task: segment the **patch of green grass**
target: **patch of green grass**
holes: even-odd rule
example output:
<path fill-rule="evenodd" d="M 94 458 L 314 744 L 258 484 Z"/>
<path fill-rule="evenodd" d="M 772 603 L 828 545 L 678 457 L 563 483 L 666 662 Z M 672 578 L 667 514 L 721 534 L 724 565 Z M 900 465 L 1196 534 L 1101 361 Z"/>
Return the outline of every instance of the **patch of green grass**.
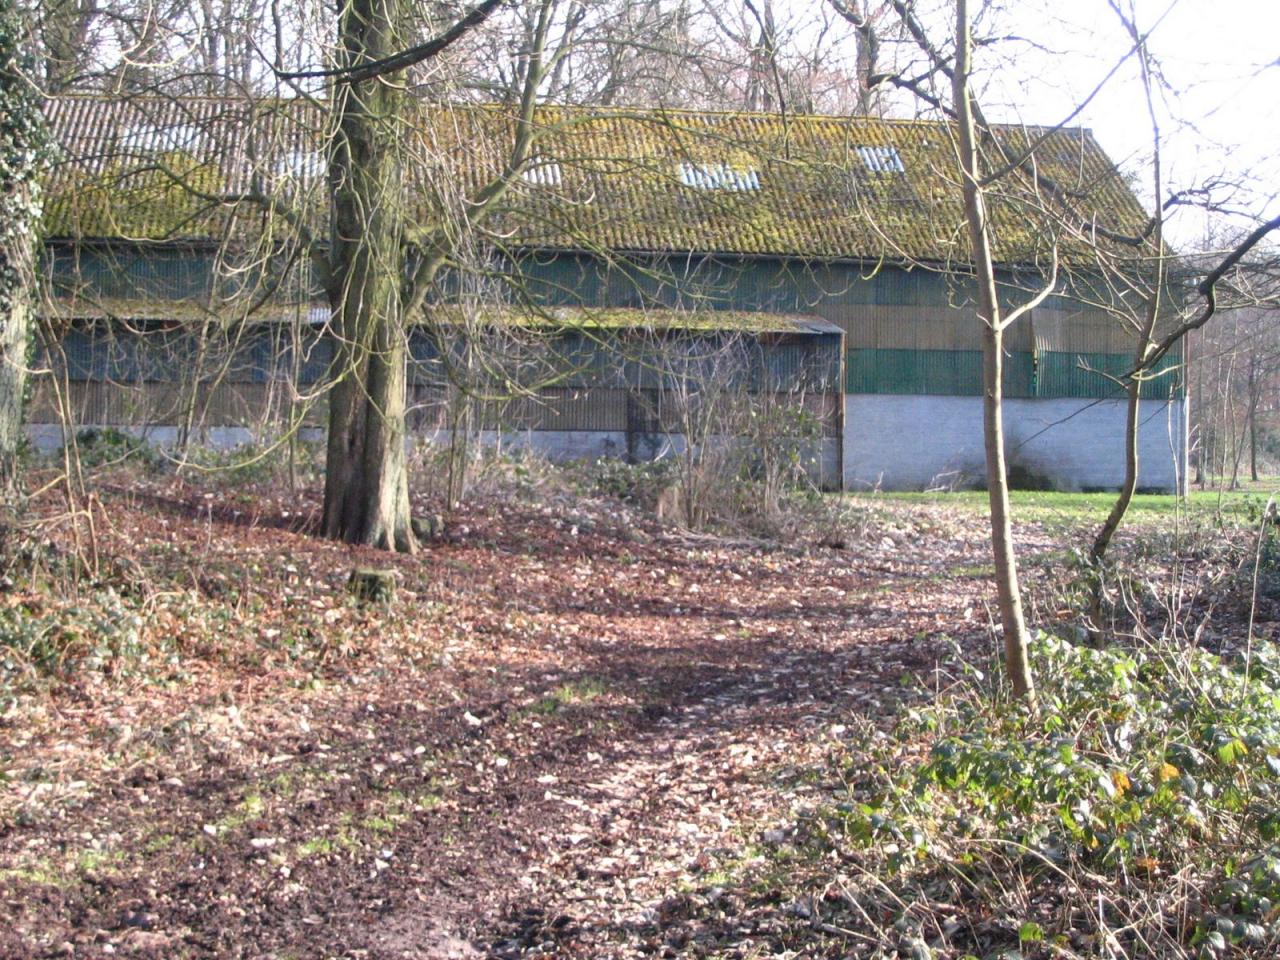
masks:
<path fill-rule="evenodd" d="M 81 851 L 75 858 L 74 863 L 75 870 L 81 873 L 100 872 L 111 868 L 123 859 L 123 854 L 117 851 L 93 849 Z"/>
<path fill-rule="evenodd" d="M 533 712 L 545 715 L 554 714 L 569 706 L 587 703 L 607 693 L 607 687 L 603 681 L 595 678 L 585 678 L 580 680 L 563 684 L 535 702 L 530 709 Z"/>
<path fill-rule="evenodd" d="M 385 835 L 395 832 L 415 815 L 435 808 L 443 802 L 443 798 L 438 792 L 428 791 L 414 795 L 407 795 L 399 791 L 393 790 L 387 792 L 377 803 L 368 815 L 359 816 L 348 810 L 338 816 L 334 830 L 328 834 L 314 837 L 299 844 L 295 848 L 298 856 L 303 858 L 327 854 L 356 847 L 360 842 L 362 835 Z"/>
<path fill-rule="evenodd" d="M 989 578 L 994 576 L 994 566 L 990 564 L 961 564 L 950 568 L 944 574 L 945 578 Z"/>
<path fill-rule="evenodd" d="M 443 797 L 435 793 L 426 793 L 419 795 L 416 799 L 416 809 L 423 812 L 431 810 L 439 806 L 443 801 Z"/>
<path fill-rule="evenodd" d="M 1179 514 L 1193 522 L 1222 522 L 1233 523 L 1247 521 L 1266 499 L 1267 491 L 1260 489 L 1235 491 L 1193 490 L 1184 498 L 1168 494 L 1137 494 L 1132 500 L 1125 521 L 1128 525 L 1139 526 L 1168 522 Z M 1116 492 L 1071 492 L 1015 490 L 1009 494 L 1014 522 L 1038 523 L 1055 530 L 1092 529 L 1104 521 L 1116 500 Z M 844 494 L 857 503 L 916 504 L 956 508 L 982 515 L 988 508 L 988 497 L 986 491 L 957 491 L 953 492 L 893 492 Z"/>
<path fill-rule="evenodd" d="M 296 848 L 297 855 L 301 858 L 306 858 L 321 855 L 327 855 L 333 853 L 335 849 L 335 844 L 333 840 L 327 837 L 314 837 L 300 844 Z"/>
<path fill-rule="evenodd" d="M 177 842 L 177 838 L 174 834 L 168 833 L 159 833 L 147 839 L 142 848 L 142 852 L 146 855 L 151 855 L 159 853 L 172 848 Z"/>
<path fill-rule="evenodd" d="M 59 869 L 47 861 L 41 860 L 26 865 L 0 869 L 0 877 L 10 880 L 15 880 L 36 885 L 56 887 L 62 887 L 68 880 L 67 872 Z"/>
<path fill-rule="evenodd" d="M 126 859 L 123 852 L 109 849 L 91 848 L 77 851 L 68 851 L 65 857 L 59 859 L 42 857 L 12 867 L 0 869 L 0 877 L 44 886 L 65 887 L 74 882 L 84 874 L 100 874 L 114 870 Z"/>
<path fill-rule="evenodd" d="M 291 795 L 300 785 L 298 775 L 292 771 L 285 771 L 271 778 L 264 786 L 267 791 L 275 795 L 284 796 Z"/>
<path fill-rule="evenodd" d="M 678 882 L 677 887 L 682 892 L 691 893 L 717 887 L 726 888 L 739 886 L 747 880 L 750 855 L 727 857 L 705 872 L 690 874 Z"/>
<path fill-rule="evenodd" d="M 217 830 L 218 834 L 237 829 L 252 820 L 260 818 L 266 811 L 266 802 L 260 790 L 254 788 L 249 790 L 233 810 L 213 823 Z"/>

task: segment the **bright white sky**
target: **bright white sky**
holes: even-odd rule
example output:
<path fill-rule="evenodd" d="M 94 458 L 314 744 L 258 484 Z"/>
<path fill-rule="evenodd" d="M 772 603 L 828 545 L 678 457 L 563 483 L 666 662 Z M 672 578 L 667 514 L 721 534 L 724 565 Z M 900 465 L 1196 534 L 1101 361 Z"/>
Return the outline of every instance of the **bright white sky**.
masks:
<path fill-rule="evenodd" d="M 1140 29 L 1154 27 L 1149 45 L 1161 64 L 1167 90 L 1160 93 L 1159 111 L 1166 179 L 1173 188 L 1185 187 L 1213 175 L 1249 180 L 1247 192 L 1235 195 L 1231 206 L 1270 216 L 1280 213 L 1280 2 L 1276 0 L 1136 0 Z M 1001 26 L 1036 42 L 1002 47 L 991 63 L 1018 50 L 1013 72 L 1018 83 L 995 82 L 987 92 L 990 119 L 1042 123 L 1058 122 L 1098 83 L 1131 46 L 1107 0 L 1086 0 L 1049 4 L 1010 0 L 1008 17 Z M 1141 170 L 1151 154 L 1151 129 L 1134 63 L 1126 67 L 1072 125 L 1091 127 L 1105 150 L 1126 170 Z M 1203 217 L 1182 213 L 1171 224 L 1172 239 L 1183 248 L 1202 242 L 1206 229 Z M 1045 5 L 1054 8 L 1053 20 L 1044 14 Z"/>

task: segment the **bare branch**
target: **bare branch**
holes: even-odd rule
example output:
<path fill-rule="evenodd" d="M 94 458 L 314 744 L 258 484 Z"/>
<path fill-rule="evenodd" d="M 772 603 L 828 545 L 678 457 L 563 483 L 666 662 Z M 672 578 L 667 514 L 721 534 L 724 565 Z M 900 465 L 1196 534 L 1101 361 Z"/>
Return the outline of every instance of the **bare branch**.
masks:
<path fill-rule="evenodd" d="M 418 45 L 377 60 L 350 66 L 319 70 L 288 72 L 273 71 L 282 80 L 333 78 L 340 82 L 355 83 L 402 70 L 437 56 L 487 19 L 505 0 L 483 0 L 445 31 Z"/>
<path fill-rule="evenodd" d="M 1197 292 L 1207 301 L 1199 314 L 1175 328 L 1154 347 L 1145 363 L 1139 364 L 1126 375 L 1134 377 L 1151 368 L 1161 359 L 1187 334 L 1204 326 L 1217 312 L 1217 285 L 1229 271 L 1233 268 L 1260 242 L 1270 233 L 1280 228 L 1280 214 L 1260 225 L 1238 244 L 1197 286 Z"/>

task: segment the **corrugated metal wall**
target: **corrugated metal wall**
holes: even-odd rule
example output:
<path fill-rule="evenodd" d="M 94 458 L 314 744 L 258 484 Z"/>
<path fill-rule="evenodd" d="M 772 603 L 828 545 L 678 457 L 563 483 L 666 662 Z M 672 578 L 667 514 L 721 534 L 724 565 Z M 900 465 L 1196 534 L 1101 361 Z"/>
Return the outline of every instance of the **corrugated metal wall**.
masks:
<path fill-rule="evenodd" d="M 980 396 L 982 329 L 976 318 L 971 287 L 964 279 L 920 269 L 907 271 L 889 267 L 865 273 L 855 266 L 839 264 L 799 265 L 770 260 L 723 262 L 708 258 L 634 258 L 607 266 L 588 256 L 567 256 L 522 261 L 529 289 L 552 303 L 722 309 L 757 309 L 814 314 L 846 331 L 846 389 L 847 393 Z M 1132 368 L 1135 332 L 1100 307 L 1057 295 L 1019 320 L 1005 333 L 1005 393 L 1011 397 L 1115 398 L 1122 390 L 1113 378 Z M 1171 372 L 1143 386 L 1143 396 L 1182 396 L 1183 384 L 1172 372 L 1181 361 L 1175 350 L 1160 368 Z M 1018 284 L 1010 280 L 1000 290 L 1006 309 L 1024 302 L 1035 292 L 1034 283 Z M 1101 299 L 1098 291 L 1082 291 L 1085 298 Z"/>
<path fill-rule="evenodd" d="M 606 263 L 592 255 L 525 256 L 507 298 L 538 300 L 550 306 L 635 307 L 694 310 L 745 310 L 817 315 L 846 331 L 844 390 L 854 393 L 974 396 L 981 393 L 981 328 L 974 315 L 970 291 L 963 279 L 919 269 L 909 271 L 888 267 L 874 271 L 843 264 L 804 265 L 771 259 L 724 261 L 706 257 L 636 256 Z M 1005 389 L 1011 397 L 1114 397 L 1121 391 L 1113 378 L 1131 367 L 1133 335 L 1104 311 L 1063 297 L 1052 297 L 1008 330 Z M 56 290 L 85 292 L 133 302 L 142 294 L 159 301 L 208 302 L 216 271 L 212 251 L 158 247 L 128 250 L 52 248 L 47 260 Z M 558 389 L 662 388 L 661 364 L 619 336 L 607 349 L 602 337 L 584 333 L 530 341 L 527 335 L 499 364 L 492 349 L 486 363 L 524 374 L 524 382 L 548 381 L 534 372 L 555 368 Z M 293 374 L 296 353 L 301 385 L 314 383 L 328 366 L 329 343 L 310 338 L 300 303 L 297 322 L 287 334 L 236 344 L 228 337 L 199 367 L 227 382 L 264 382 Z M 163 345 L 163 335 L 147 342 L 99 339 L 89 343 L 75 330 L 65 340 L 72 376 L 130 382 L 171 379 L 166 364 L 190 376 L 193 360 L 180 343 Z M 821 384 L 839 382 L 840 359 L 820 337 L 773 341 L 749 367 L 752 389 L 789 389 L 803 378 L 821 393 Z M 427 335 L 416 331 L 411 340 L 411 382 L 425 387 L 443 377 L 442 351 Z M 1182 395 L 1181 378 L 1169 374 L 1144 386 L 1143 396 Z M 1029 295 L 1010 284 L 1002 292 L 1011 305 Z M 1179 363 L 1176 351 L 1164 364 L 1169 370 Z M 461 288 L 464 281 L 456 276 L 445 286 Z M 457 341 L 447 351 L 457 365 Z"/>
<path fill-rule="evenodd" d="M 470 346 L 459 332 L 443 338 L 420 328 L 410 338 L 410 423 L 418 429 L 445 426 L 465 383 L 474 394 L 505 397 L 474 404 L 479 425 L 492 429 L 586 430 L 625 431 L 637 397 L 650 397 L 655 410 L 671 410 L 673 391 L 712 375 L 725 386 L 757 394 L 775 393 L 803 401 L 830 435 L 839 435 L 839 338 L 834 335 L 792 335 L 757 338 L 723 334 L 609 331 L 530 334 L 531 338 L 477 333 Z M 61 339 L 61 349 L 41 361 L 70 381 L 69 406 L 78 423 L 132 425 L 184 423 L 190 413 L 198 426 L 263 426 L 304 416 L 309 423 L 321 420 L 319 404 L 298 396 L 318 392 L 332 356 L 332 342 L 311 329 L 269 324 L 206 331 L 202 342 L 196 333 L 151 322 L 130 328 L 101 321 L 73 326 Z M 52 385 L 47 377 L 38 380 L 31 422 L 59 422 Z"/>
<path fill-rule="evenodd" d="M 983 356 L 980 350 L 950 350 L 860 349 L 849 351 L 847 360 L 846 393 L 980 396 L 983 391 Z M 1004 368 L 1004 393 L 1011 397 L 1036 397 L 1034 355 L 1025 351 L 1006 353 Z"/>
<path fill-rule="evenodd" d="M 1038 355 L 1036 396 L 1086 398 L 1119 396 L 1124 390 L 1122 378 L 1134 365 L 1134 358 L 1128 354 L 1044 352 Z M 1181 397 L 1184 391 L 1180 356 L 1165 356 L 1142 384 L 1139 395 L 1144 399 L 1165 399 Z"/>

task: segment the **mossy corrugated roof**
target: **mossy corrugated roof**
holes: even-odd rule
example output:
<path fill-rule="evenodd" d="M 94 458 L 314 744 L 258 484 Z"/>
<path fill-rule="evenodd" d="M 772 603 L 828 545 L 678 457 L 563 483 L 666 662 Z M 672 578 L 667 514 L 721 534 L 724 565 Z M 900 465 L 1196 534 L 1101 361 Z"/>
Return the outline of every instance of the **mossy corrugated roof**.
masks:
<path fill-rule="evenodd" d="M 700 253 L 895 261 L 964 259 L 967 249 L 950 126 L 941 122 L 741 113 L 543 107 L 536 116 L 538 139 L 533 158 L 486 226 L 503 243 L 518 248 Z M 64 157 L 50 177 L 45 224 L 48 235 L 221 241 L 238 230 L 280 229 L 256 205 L 214 202 L 258 190 L 297 210 L 303 221 L 323 232 L 326 206 L 323 144 L 330 119 L 324 105 L 310 102 L 70 97 L 49 101 L 47 112 Z M 1087 129 L 995 128 L 1007 156 L 1019 156 L 1034 142 L 1035 156 L 991 192 L 997 259 L 1007 263 L 1032 262 L 1045 255 L 1052 230 L 1045 206 L 1120 234 L 1138 235 L 1148 217 Z M 399 122 L 406 149 L 405 197 L 415 216 L 430 219 L 466 211 L 466 202 L 508 162 L 513 118 L 501 106 L 418 106 Z"/>
<path fill-rule="evenodd" d="M 841 328 L 814 315 L 739 310 L 711 310 L 693 311 L 664 309 L 561 307 L 544 310 L 492 307 L 469 311 L 456 304 L 432 306 L 432 321 L 462 326 L 470 322 L 559 330 L 629 330 L 680 331 L 693 333 L 796 334 L 817 334 L 842 335 Z M 195 302 L 147 299 L 96 298 L 54 299 L 46 307 L 46 315 L 57 319 L 87 321 L 106 320 L 183 322 L 205 320 L 224 314 Z M 268 304 L 252 313 L 253 321 L 266 324 L 302 323 L 317 327 L 328 319 L 328 307 L 323 304 Z"/>

